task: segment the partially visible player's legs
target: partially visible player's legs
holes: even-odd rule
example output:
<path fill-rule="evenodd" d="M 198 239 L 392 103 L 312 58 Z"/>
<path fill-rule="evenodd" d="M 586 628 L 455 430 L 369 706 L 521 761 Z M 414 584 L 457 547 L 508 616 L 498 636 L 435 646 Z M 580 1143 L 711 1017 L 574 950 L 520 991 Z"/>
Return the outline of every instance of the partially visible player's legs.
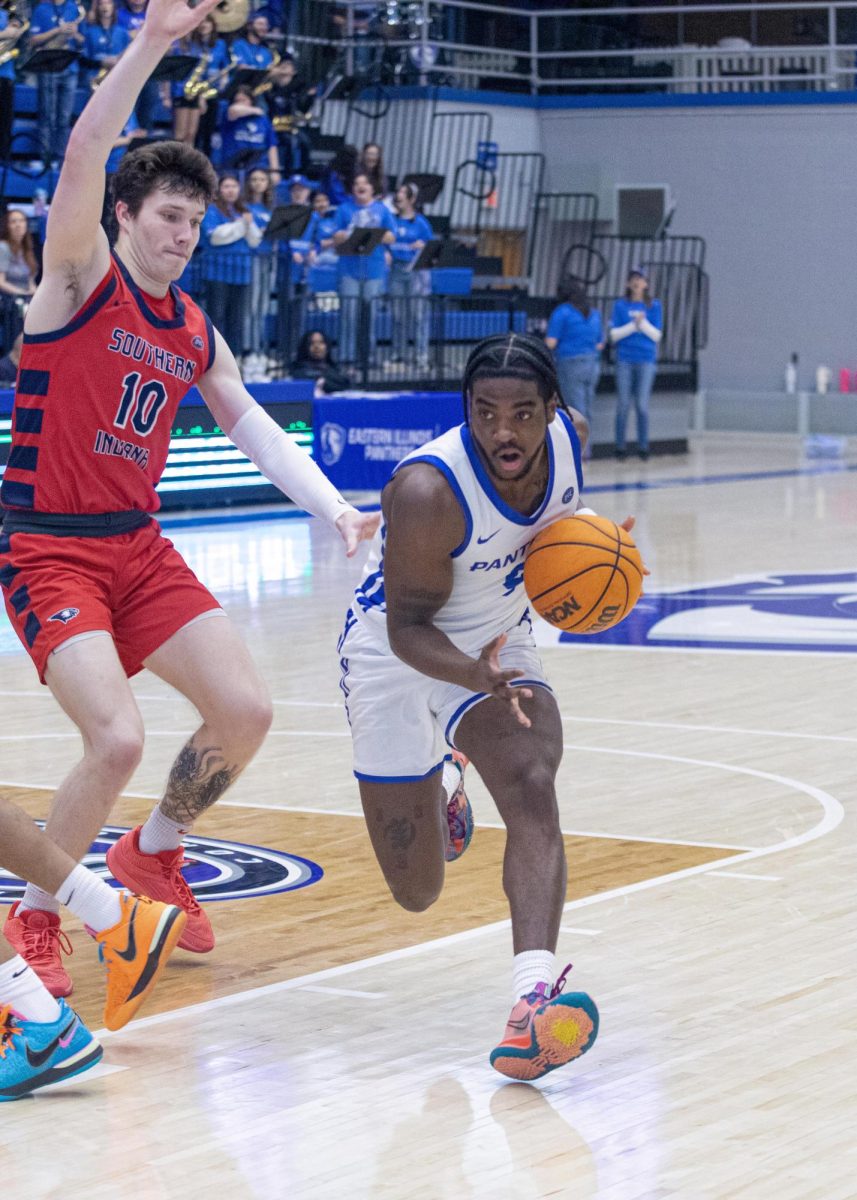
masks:
<path fill-rule="evenodd" d="M 144 825 L 133 830 L 110 848 L 107 860 L 112 874 L 128 888 L 180 906 L 189 919 L 179 946 L 204 953 L 215 945 L 210 923 L 182 875 L 182 841 L 197 819 L 222 796 L 259 749 L 272 721 L 272 707 L 268 693 L 246 646 L 232 623 L 220 611 L 183 627 L 145 660 L 145 666 L 188 698 L 203 717 L 203 724 L 183 747 L 170 772 L 164 796 Z"/>
<path fill-rule="evenodd" d="M 141 719 L 111 637 L 105 633 L 66 643 L 48 657 L 45 680 L 64 711 L 78 727 L 83 741 L 83 757 L 55 792 L 45 832 L 76 863 L 83 859 L 138 762 L 142 749 L 143 734 Z M 13 907 L 4 930 L 15 946 L 27 945 L 26 956 L 55 995 L 69 995 L 73 987 L 61 959 L 61 952 L 71 949 L 60 928 L 55 889 L 68 874 L 68 870 L 47 889 L 32 872 L 21 876 L 30 880 L 20 904 Z"/>
<path fill-rule="evenodd" d="M 393 783 L 359 780 L 359 789 L 368 830 L 375 854 L 393 897 L 405 909 L 416 912 L 424 911 L 438 898 L 443 886 L 448 835 L 442 802 L 441 771 L 437 770 L 426 778 L 411 782 Z"/>
<path fill-rule="evenodd" d="M 597 1030 L 597 1009 L 585 993 L 560 994 L 561 983 L 551 989 L 555 969 L 554 956 L 566 893 L 566 862 L 554 784 L 562 753 L 562 727 L 555 700 L 547 690 L 535 687 L 531 699 L 520 700 L 533 725 L 528 729 L 517 722 L 508 707 L 488 698 L 467 711 L 455 731 L 455 744 L 469 757 L 495 801 L 507 828 L 503 881 L 511 912 L 514 945 L 513 990 L 515 1002 L 503 1041 L 491 1055 L 492 1064 L 503 1073 L 517 1079 L 534 1079 L 582 1054 L 594 1041 Z"/>
<path fill-rule="evenodd" d="M 109 1028 L 120 1028 L 131 1017 L 149 993 L 184 927 L 185 916 L 178 908 L 115 892 L 105 881 L 76 862 L 37 827 L 23 811 L 0 798 L 0 863 L 5 869 L 36 884 L 50 899 L 56 896 L 93 932 L 108 972 L 105 1020 Z M 52 1010 L 44 1003 L 45 988 L 60 996 L 71 990 L 58 985 L 53 950 L 58 962 L 59 919 L 55 914 L 39 910 L 16 911 L 14 907 L 6 923 L 5 932 L 20 958 L 13 966 L 0 966 L 0 1002 L 36 1020 L 50 1020 Z"/>

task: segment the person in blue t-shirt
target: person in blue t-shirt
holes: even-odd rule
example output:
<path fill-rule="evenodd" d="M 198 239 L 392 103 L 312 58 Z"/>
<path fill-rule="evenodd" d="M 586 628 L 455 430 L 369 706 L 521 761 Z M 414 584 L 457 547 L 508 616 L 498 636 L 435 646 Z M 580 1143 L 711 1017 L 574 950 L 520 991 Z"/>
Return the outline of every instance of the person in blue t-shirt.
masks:
<path fill-rule="evenodd" d="M 77 84 L 78 72 L 77 61 L 59 71 L 42 71 L 37 74 L 39 133 L 49 160 L 58 164 L 64 154 L 66 142 L 70 131 L 71 116 Z M 65 49 L 80 51 L 85 37 L 78 29 L 84 14 L 72 0 L 42 0 L 32 11 L 29 39 L 29 49 Z"/>
<path fill-rule="evenodd" d="M 252 274 L 253 249 L 261 243 L 262 235 L 252 213 L 240 197 L 240 184 L 235 173 L 225 172 L 219 180 L 217 197 L 204 216 L 201 231 L 204 243 L 203 260 L 203 276 L 206 282 L 207 311 L 216 328 L 220 330 L 234 355 L 239 358 L 244 350 L 244 327 Z"/>
<path fill-rule="evenodd" d="M 108 70 L 114 66 L 119 57 L 130 42 L 129 31 L 119 23 L 115 0 L 96 0 L 86 23 L 83 27 L 85 57 L 98 65 L 87 70 L 85 84 L 90 85 L 100 71 Z"/>
<path fill-rule="evenodd" d="M 355 229 L 376 228 L 384 230 L 382 242 L 366 255 L 340 255 L 338 266 L 338 285 L 340 300 L 340 328 L 339 361 L 350 365 L 355 363 L 357 327 L 362 301 L 370 302 L 368 351 L 370 362 L 374 356 L 376 344 L 375 321 L 375 306 L 371 303 L 384 293 L 386 280 L 385 248 L 395 241 L 395 219 L 389 209 L 375 197 L 371 182 L 365 174 L 357 174 L 354 180 L 351 197 L 343 202 L 337 210 L 335 231 L 332 238 L 335 248 L 344 244 Z"/>
<path fill-rule="evenodd" d="M 272 183 L 276 186 L 280 179 L 280 164 L 277 140 L 270 121 L 263 109 L 257 105 L 251 91 L 246 85 L 239 83 L 234 86 L 221 128 L 222 142 L 222 161 L 224 168 L 250 170 L 261 168 L 269 171 Z"/>
<path fill-rule="evenodd" d="M 600 373 L 600 355 L 604 342 L 601 314 L 589 301 L 584 285 L 579 279 L 569 276 L 561 281 L 558 291 L 558 305 L 550 315 L 545 342 L 555 355 L 562 396 L 566 404 L 580 412 L 591 423 L 592 405 Z"/>
<path fill-rule="evenodd" d="M 638 453 L 644 461 L 649 457 L 648 405 L 656 373 L 657 348 L 662 336 L 662 312 L 660 302 L 650 296 L 648 278 L 642 269 L 634 269 L 629 272 L 625 296 L 614 301 L 609 330 L 610 341 L 616 346 L 616 381 L 617 399 L 615 451 L 616 458 L 623 459 L 627 456 L 625 435 L 628 413 L 633 399 L 636 413 Z"/>
<path fill-rule="evenodd" d="M 250 362 L 245 359 L 245 378 L 253 377 L 257 380 L 267 377 L 267 359 L 268 339 L 266 334 L 268 313 L 271 306 L 273 243 L 269 240 L 261 240 L 251 251 L 251 286 L 245 324 L 244 345 L 249 352 Z M 243 199 L 257 227 L 264 233 L 270 221 L 274 206 L 274 190 L 268 171 L 257 168 L 248 173 L 244 182 Z"/>
<path fill-rule="evenodd" d="M 232 43 L 231 52 L 239 65 L 256 69 L 268 69 L 273 61 L 273 54 L 265 44 L 270 28 L 268 17 L 261 14 L 255 14 L 247 23 L 243 35 Z"/>
<path fill-rule="evenodd" d="M 419 189 L 415 183 L 409 182 L 399 187 L 395 194 L 395 240 L 389 249 L 390 266 L 389 293 L 392 298 L 392 365 L 406 360 L 409 341 L 413 340 L 416 346 L 417 366 L 424 370 L 428 365 L 430 306 L 430 274 L 428 270 L 412 270 L 414 263 L 425 246 L 433 237 L 433 230 L 425 216 L 418 211 Z"/>
<path fill-rule="evenodd" d="M 14 111 L 15 58 L 10 58 L 0 65 L 0 162 L 8 160 L 11 141 Z M 4 9 L 0 8 L 0 55 L 11 51 L 22 44 L 24 29 L 20 17 L 13 17 Z"/>

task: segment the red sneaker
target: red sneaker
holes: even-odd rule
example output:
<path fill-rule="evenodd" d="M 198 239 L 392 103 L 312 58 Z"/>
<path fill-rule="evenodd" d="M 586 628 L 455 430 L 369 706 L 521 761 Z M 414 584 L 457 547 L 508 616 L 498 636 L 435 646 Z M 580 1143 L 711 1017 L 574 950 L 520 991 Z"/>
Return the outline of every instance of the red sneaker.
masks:
<path fill-rule="evenodd" d="M 3 932 L 8 941 L 40 978 L 50 993 L 56 998 L 68 997 L 73 991 L 72 980 L 62 964 L 61 956 L 72 954 L 72 946 L 66 934 L 62 931 L 59 916 L 53 913 L 36 909 L 29 909 L 19 913 L 19 903 L 15 903 L 10 909 L 4 925 Z"/>
<path fill-rule="evenodd" d="M 139 847 L 140 825 L 126 834 L 110 847 L 106 855 L 107 866 L 114 877 L 131 892 L 180 907 L 187 915 L 187 922 L 178 944 L 180 948 L 197 953 L 206 953 L 213 949 L 215 940 L 209 919 L 200 906 L 181 870 L 184 860 L 182 848 L 153 854 L 144 854 Z"/>

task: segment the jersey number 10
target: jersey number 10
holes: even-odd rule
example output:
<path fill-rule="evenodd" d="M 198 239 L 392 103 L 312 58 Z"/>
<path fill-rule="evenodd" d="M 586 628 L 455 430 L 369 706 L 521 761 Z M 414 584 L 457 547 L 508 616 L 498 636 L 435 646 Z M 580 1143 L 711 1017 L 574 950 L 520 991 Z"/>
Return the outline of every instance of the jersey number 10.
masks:
<path fill-rule="evenodd" d="M 123 392 L 114 423 L 119 428 L 126 428 L 130 417 L 131 426 L 141 436 L 147 436 L 155 425 L 157 418 L 167 399 L 167 393 L 164 384 L 156 379 L 141 383 L 140 372 L 131 372 L 123 378 Z"/>

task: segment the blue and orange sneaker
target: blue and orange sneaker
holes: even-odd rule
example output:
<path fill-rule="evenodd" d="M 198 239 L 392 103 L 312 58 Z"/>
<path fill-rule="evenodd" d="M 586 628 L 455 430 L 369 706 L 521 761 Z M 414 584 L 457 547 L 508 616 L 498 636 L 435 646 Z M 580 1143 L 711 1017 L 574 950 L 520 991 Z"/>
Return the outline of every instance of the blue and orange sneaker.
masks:
<path fill-rule="evenodd" d="M 469 845 L 472 838 L 474 829 L 473 812 L 464 790 L 463 779 L 464 770 L 470 761 L 456 749 L 451 752 L 452 763 L 458 768 L 460 779 L 458 786 L 447 804 L 447 818 L 449 829 L 449 839 L 445 853 L 446 862 L 456 861 L 462 855 Z"/>
<path fill-rule="evenodd" d="M 598 1033 L 599 1017 L 595 1003 L 588 994 L 580 992 L 561 994 L 572 964 L 568 964 L 549 994 L 547 984 L 539 983 L 534 991 L 522 997 L 512 1009 L 502 1041 L 490 1054 L 490 1064 L 503 1075 L 519 1081 L 535 1080 L 581 1056 L 593 1045 Z"/>
<path fill-rule="evenodd" d="M 0 1102 L 15 1100 L 40 1088 L 86 1071 L 101 1059 L 104 1049 L 64 1001 L 59 999 L 60 1014 L 56 1021 L 44 1023 L 26 1020 L 9 1006 L 0 1007 Z"/>

